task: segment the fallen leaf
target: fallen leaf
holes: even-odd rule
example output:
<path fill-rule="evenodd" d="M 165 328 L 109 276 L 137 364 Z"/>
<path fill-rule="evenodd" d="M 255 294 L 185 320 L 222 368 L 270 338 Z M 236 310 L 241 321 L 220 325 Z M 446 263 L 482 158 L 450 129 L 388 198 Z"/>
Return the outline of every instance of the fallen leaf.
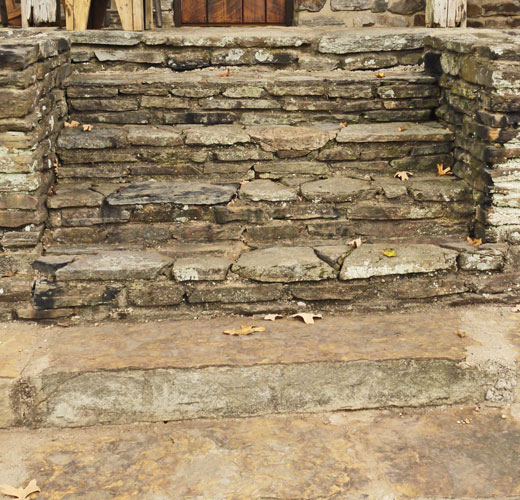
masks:
<path fill-rule="evenodd" d="M 348 124 L 347 123 L 347 122 L 342 122 L 341 121 L 340 126 L 344 128 L 345 126 L 346 128 Z"/>
<path fill-rule="evenodd" d="M 15 488 L 9 485 L 0 485 L 0 492 L 4 495 L 16 498 L 20 500 L 24 500 L 28 499 L 31 494 L 37 493 L 41 491 L 37 485 L 36 480 L 32 480 L 25 488 Z"/>
<path fill-rule="evenodd" d="M 235 336 L 242 335 L 247 335 L 251 334 L 255 332 L 265 332 L 267 328 L 245 325 L 241 325 L 241 329 L 234 329 L 224 330 L 224 334 Z"/>
<path fill-rule="evenodd" d="M 385 77 L 385 73 L 381 71 L 376 74 L 377 78 L 383 78 Z"/>
<path fill-rule="evenodd" d="M 467 238 L 468 243 L 469 243 L 475 246 L 480 246 L 482 243 L 482 238 L 473 238 L 469 236 Z"/>
<path fill-rule="evenodd" d="M 413 172 L 405 171 L 398 171 L 394 176 L 394 178 L 398 178 L 403 181 L 409 180 L 409 177 L 414 175 Z"/>
<path fill-rule="evenodd" d="M 6 273 L 0 276 L 3 278 L 11 277 L 15 274 L 13 270 L 11 270 Z"/>
<path fill-rule="evenodd" d="M 436 176 L 451 175 L 453 175 L 453 172 L 451 171 L 451 167 L 448 167 L 444 168 L 443 164 L 437 164 L 437 172 Z"/>
<path fill-rule="evenodd" d="M 464 338 L 466 337 L 466 333 L 461 331 L 457 331 L 456 333 L 458 337 L 459 336 L 460 338 Z"/>
<path fill-rule="evenodd" d="M 297 313 L 290 316 L 292 318 L 301 318 L 305 324 L 314 324 L 314 319 L 322 319 L 322 315 L 320 314 L 308 313 L 303 312 L 301 313 Z"/>
<path fill-rule="evenodd" d="M 390 258 L 392 257 L 396 257 L 397 255 L 394 249 L 388 248 L 390 249 L 386 249 L 381 253 L 385 256 Z"/>
<path fill-rule="evenodd" d="M 226 72 L 221 74 L 217 74 L 218 77 L 228 77 L 230 74 L 230 70 L 231 69 L 227 68 Z"/>
<path fill-rule="evenodd" d="M 518 305 L 512 308 L 512 312 L 520 312 L 520 305 Z"/>
<path fill-rule="evenodd" d="M 93 126 L 89 124 L 83 124 L 82 127 L 83 131 L 87 131 L 88 132 L 92 130 L 93 128 Z"/>
<path fill-rule="evenodd" d="M 74 120 L 70 122 L 65 121 L 64 124 L 65 127 L 71 128 L 75 128 L 79 126 L 80 124 L 80 123 Z"/>
<path fill-rule="evenodd" d="M 357 239 L 352 240 L 347 244 L 352 248 L 358 248 L 362 245 L 362 241 L 361 238 L 357 238 Z"/>
<path fill-rule="evenodd" d="M 265 320 L 274 321 L 278 318 L 282 318 L 283 316 L 279 314 L 267 314 L 263 319 Z"/>
<path fill-rule="evenodd" d="M 407 125 L 403 125 L 399 127 L 398 130 L 400 132 L 407 130 L 410 127 Z"/>

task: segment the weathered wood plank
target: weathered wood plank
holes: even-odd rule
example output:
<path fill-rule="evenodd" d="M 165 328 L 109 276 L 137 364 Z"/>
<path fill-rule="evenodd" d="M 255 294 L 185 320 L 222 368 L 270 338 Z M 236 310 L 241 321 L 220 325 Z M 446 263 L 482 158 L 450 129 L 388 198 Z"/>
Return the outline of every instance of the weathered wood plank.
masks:
<path fill-rule="evenodd" d="M 144 7 L 143 0 L 133 0 L 132 8 L 133 14 L 133 30 L 140 31 L 144 30 L 144 25 L 145 21 L 144 16 Z"/>
<path fill-rule="evenodd" d="M 91 0 L 81 0 L 83 1 L 74 0 L 73 6 L 74 16 L 74 30 L 82 31 L 87 29 Z"/>
<path fill-rule="evenodd" d="M 266 0 L 243 0 L 243 23 L 265 23 L 266 17 Z"/>
<path fill-rule="evenodd" d="M 467 23 L 467 0 L 427 0 L 425 13 L 426 17 L 426 26 L 431 27 L 465 27 Z"/>
<path fill-rule="evenodd" d="M 285 0 L 267 0 L 266 14 L 267 12 L 266 19 L 267 23 L 284 24 L 285 20 L 286 13 Z"/>
<path fill-rule="evenodd" d="M 242 23 L 242 0 L 208 0 L 208 22 L 214 24 L 238 24 Z"/>
<path fill-rule="evenodd" d="M 133 13 L 133 9 L 132 0 L 116 0 L 116 4 L 119 15 L 121 21 L 122 27 L 125 30 L 130 31 L 134 30 Z"/>
<path fill-rule="evenodd" d="M 181 4 L 182 22 L 184 24 L 199 24 L 206 23 L 208 19 L 207 5 L 206 0 L 183 0 Z"/>

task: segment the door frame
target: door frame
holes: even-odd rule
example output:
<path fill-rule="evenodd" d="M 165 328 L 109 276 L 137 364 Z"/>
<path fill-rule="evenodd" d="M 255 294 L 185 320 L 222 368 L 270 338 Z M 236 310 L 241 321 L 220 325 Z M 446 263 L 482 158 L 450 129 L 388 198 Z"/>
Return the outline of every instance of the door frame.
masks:
<path fill-rule="evenodd" d="M 293 25 L 294 13 L 294 0 L 285 0 L 285 22 L 282 24 L 271 24 L 267 23 L 253 24 L 209 24 L 211 23 L 203 24 L 198 23 L 188 24 L 182 24 L 182 12 L 181 8 L 182 4 L 182 0 L 173 0 L 174 18 L 174 23 L 175 27 L 188 26 L 258 26 L 281 26 L 279 25 L 291 26 Z"/>

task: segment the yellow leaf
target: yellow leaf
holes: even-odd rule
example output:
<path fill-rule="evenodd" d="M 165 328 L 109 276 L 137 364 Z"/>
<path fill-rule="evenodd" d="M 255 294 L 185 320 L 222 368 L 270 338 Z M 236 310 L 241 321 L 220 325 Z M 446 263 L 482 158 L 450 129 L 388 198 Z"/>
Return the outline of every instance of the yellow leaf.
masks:
<path fill-rule="evenodd" d="M 403 181 L 409 180 L 409 177 L 414 175 L 412 174 L 414 173 L 407 171 L 398 171 L 394 176 L 394 178 L 398 178 Z"/>
<path fill-rule="evenodd" d="M 467 238 L 468 243 L 469 243 L 475 246 L 480 246 L 482 243 L 482 238 L 473 238 L 469 236 Z"/>
<path fill-rule="evenodd" d="M 400 132 L 407 130 L 410 127 L 407 125 L 403 125 L 399 127 L 398 130 Z"/>
<path fill-rule="evenodd" d="M 347 122 L 342 122 L 341 121 L 340 126 L 344 128 L 345 126 L 346 128 L 348 124 L 347 123 Z"/>
<path fill-rule="evenodd" d="M 314 319 L 322 319 L 322 315 L 320 314 L 307 313 L 301 312 L 303 313 L 297 313 L 290 316 L 292 318 L 301 318 L 305 324 L 314 324 Z"/>
<path fill-rule="evenodd" d="M 218 77 L 228 77 L 230 74 L 230 70 L 231 69 L 227 68 L 226 72 L 221 74 L 217 74 Z"/>
<path fill-rule="evenodd" d="M 32 480 L 25 488 L 15 488 L 9 485 L 0 485 L 0 492 L 4 495 L 16 498 L 20 500 L 24 500 L 28 499 L 31 494 L 37 493 L 41 491 L 37 485 L 36 480 Z"/>
<path fill-rule="evenodd" d="M 80 124 L 80 123 L 74 120 L 70 122 L 65 121 L 64 124 L 65 127 L 71 128 L 75 128 L 79 126 Z"/>
<path fill-rule="evenodd" d="M 381 71 L 376 74 L 377 78 L 383 78 L 385 77 L 385 73 L 382 71 Z"/>
<path fill-rule="evenodd" d="M 437 172 L 436 176 L 451 175 L 453 175 L 453 172 L 452 172 L 450 167 L 448 167 L 444 168 L 443 164 L 437 164 Z"/>
<path fill-rule="evenodd" d="M 93 128 L 93 126 L 89 124 L 83 124 L 82 127 L 83 131 L 87 131 L 87 132 L 92 130 Z"/>
<path fill-rule="evenodd" d="M 388 248 L 390 249 L 386 249 L 381 253 L 385 256 L 390 258 L 392 257 L 396 257 L 397 255 L 394 249 Z"/>
<path fill-rule="evenodd" d="M 245 325 L 241 325 L 241 329 L 232 329 L 224 330 L 224 334 L 235 336 L 242 335 L 249 335 L 255 332 L 265 332 L 267 328 Z"/>
<path fill-rule="evenodd" d="M 466 337 L 466 333 L 461 331 L 457 331 L 457 335 L 461 338 L 465 338 Z"/>

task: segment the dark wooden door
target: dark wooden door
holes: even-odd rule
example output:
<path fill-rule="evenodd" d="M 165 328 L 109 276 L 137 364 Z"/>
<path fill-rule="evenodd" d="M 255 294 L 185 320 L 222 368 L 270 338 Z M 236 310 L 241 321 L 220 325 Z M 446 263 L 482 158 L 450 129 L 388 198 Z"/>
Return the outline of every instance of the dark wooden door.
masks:
<path fill-rule="evenodd" d="M 292 18 L 293 0 L 175 0 L 175 17 L 176 25 L 202 24 L 213 25 L 267 24 L 291 24 Z"/>

